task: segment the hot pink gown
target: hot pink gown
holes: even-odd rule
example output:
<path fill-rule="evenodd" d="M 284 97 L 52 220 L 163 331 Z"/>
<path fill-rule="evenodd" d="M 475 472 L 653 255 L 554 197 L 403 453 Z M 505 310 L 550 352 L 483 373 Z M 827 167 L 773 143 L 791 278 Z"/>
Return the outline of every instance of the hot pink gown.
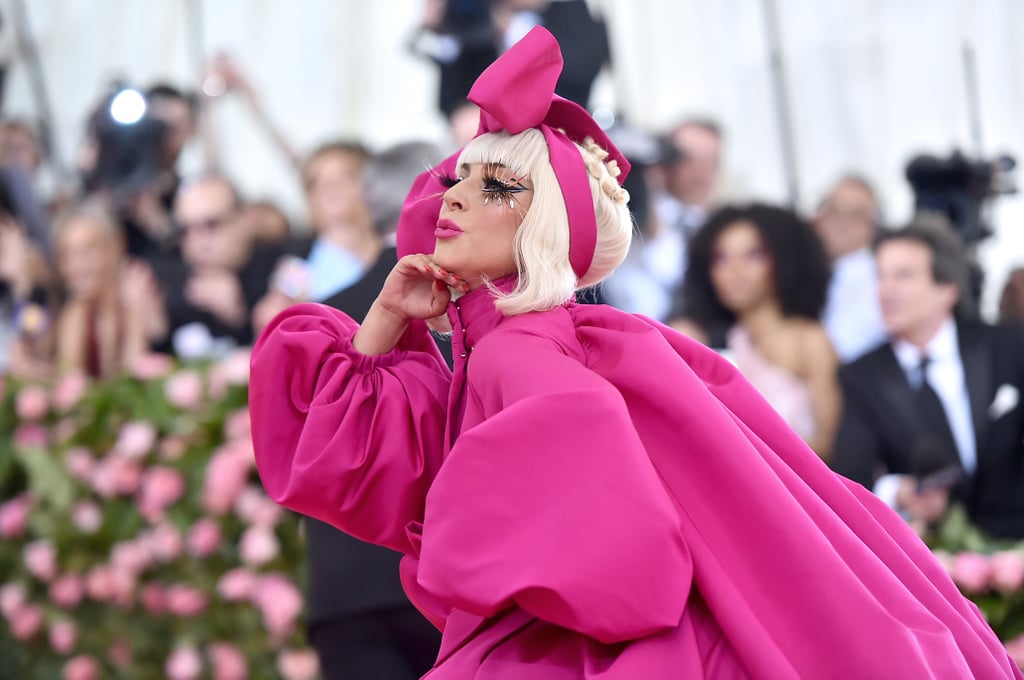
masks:
<path fill-rule="evenodd" d="M 483 287 L 450 306 L 456 367 L 449 373 L 422 323 L 413 323 L 394 351 L 374 358 L 359 354 L 350 344 L 357 325 L 335 309 L 309 304 L 290 308 L 265 329 L 253 352 L 250 400 L 257 460 L 264 487 L 278 503 L 404 553 L 402 580 L 413 602 L 443 631 L 443 644 L 430 680 L 478 678 L 492 680 L 663 680 L 683 678 L 1022 678 L 980 614 L 901 519 L 859 486 L 833 474 L 730 365 L 710 350 L 663 326 L 607 307 L 569 304 L 544 312 L 504 318 Z"/>

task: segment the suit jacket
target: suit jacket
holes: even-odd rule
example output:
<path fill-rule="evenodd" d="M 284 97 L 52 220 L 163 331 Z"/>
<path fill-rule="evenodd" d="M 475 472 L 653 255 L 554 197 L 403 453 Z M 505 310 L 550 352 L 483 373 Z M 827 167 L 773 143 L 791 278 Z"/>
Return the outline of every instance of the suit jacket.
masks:
<path fill-rule="evenodd" d="M 980 528 L 996 536 L 1024 538 L 1024 403 L 1024 329 L 1014 326 L 991 326 L 978 323 L 961 323 L 957 325 L 958 340 L 968 394 L 978 456 L 976 473 L 959 485 L 953 495 L 963 501 L 972 521 Z M 915 464 L 912 453 L 924 431 L 912 388 L 889 342 L 843 368 L 839 373 L 844 403 L 832 464 L 836 471 L 870 488 L 882 474 L 914 474 Z"/>

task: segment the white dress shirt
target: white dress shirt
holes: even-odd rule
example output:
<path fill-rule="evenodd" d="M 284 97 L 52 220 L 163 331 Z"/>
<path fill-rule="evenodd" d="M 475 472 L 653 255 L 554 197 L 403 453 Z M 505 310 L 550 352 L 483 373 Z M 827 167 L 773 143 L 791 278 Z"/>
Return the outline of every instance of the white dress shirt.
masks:
<path fill-rule="evenodd" d="M 940 328 L 923 350 L 905 341 L 897 340 L 893 342 L 893 349 L 897 360 L 915 389 L 921 378 L 919 371 L 922 357 L 926 355 L 929 359 L 926 378 L 940 400 L 955 441 L 962 466 L 967 475 L 973 474 L 977 466 L 977 456 L 975 434 L 955 322 L 950 318 Z M 874 492 L 891 506 L 895 506 L 895 497 L 900 475 L 885 475 L 876 482 Z"/>
<path fill-rule="evenodd" d="M 877 294 L 877 278 L 874 257 L 866 247 L 837 258 L 833 265 L 833 271 L 827 294 L 827 302 L 821 321 L 842 363 L 848 363 L 881 344 L 887 338 Z"/>

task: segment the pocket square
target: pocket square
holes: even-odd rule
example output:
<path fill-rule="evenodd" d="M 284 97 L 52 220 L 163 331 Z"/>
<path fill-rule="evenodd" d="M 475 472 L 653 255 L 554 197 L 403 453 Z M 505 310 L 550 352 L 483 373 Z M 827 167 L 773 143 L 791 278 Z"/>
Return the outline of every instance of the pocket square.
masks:
<path fill-rule="evenodd" d="M 988 414 L 991 420 L 996 420 L 1015 408 L 1016 408 L 1019 402 L 1019 392 L 1017 388 L 1010 384 L 1003 384 L 998 389 L 992 402 L 988 408 Z"/>

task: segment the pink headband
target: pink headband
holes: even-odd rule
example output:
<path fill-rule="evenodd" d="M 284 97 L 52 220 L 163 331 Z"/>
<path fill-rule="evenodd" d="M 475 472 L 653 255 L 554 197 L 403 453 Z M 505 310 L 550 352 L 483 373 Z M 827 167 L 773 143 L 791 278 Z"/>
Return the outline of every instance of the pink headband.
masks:
<path fill-rule="evenodd" d="M 586 274 L 592 261 L 597 237 L 596 219 L 587 170 L 574 142 L 581 144 L 588 136 L 609 153 L 609 160 L 616 160 L 621 171 L 618 181 L 624 180 L 631 165 L 583 107 L 553 93 L 564 61 L 557 42 L 547 29 L 536 27 L 489 66 L 476 80 L 468 96 L 481 110 L 478 135 L 504 130 L 513 135 L 534 127 L 541 130 L 547 142 L 551 164 L 561 189 L 567 211 L 570 233 L 570 264 L 579 279 Z M 435 241 L 434 232 L 445 189 L 438 178 L 454 175 L 460 150 L 430 171 L 420 175 L 414 183 L 404 205 L 397 229 L 398 255 L 433 252 Z"/>

